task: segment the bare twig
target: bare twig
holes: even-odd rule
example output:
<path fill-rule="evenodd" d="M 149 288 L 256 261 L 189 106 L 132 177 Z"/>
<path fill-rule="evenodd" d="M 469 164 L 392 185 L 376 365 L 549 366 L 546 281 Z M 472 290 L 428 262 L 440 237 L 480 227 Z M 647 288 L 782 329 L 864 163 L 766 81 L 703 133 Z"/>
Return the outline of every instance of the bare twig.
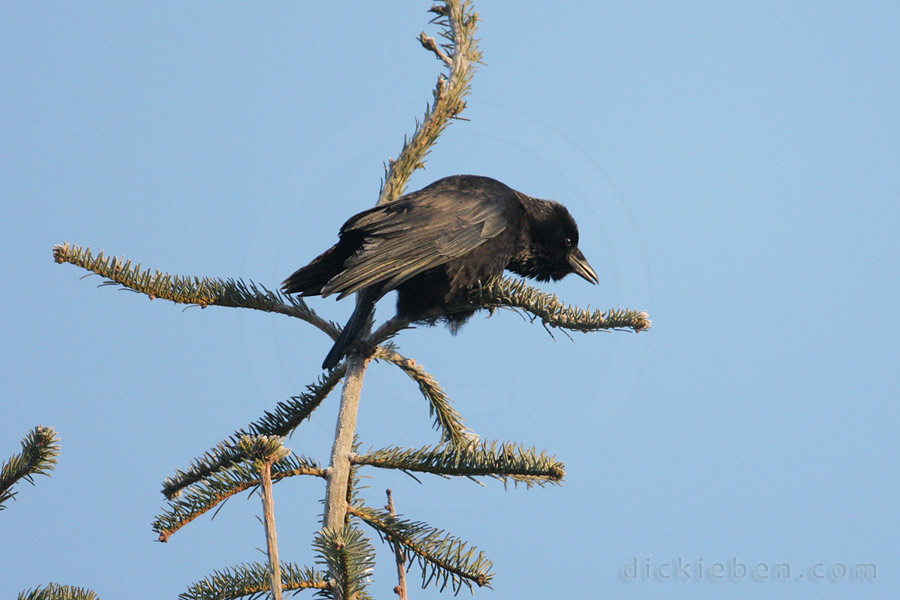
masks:
<path fill-rule="evenodd" d="M 277 538 L 274 516 L 274 503 L 272 491 L 272 464 L 290 455 L 290 450 L 284 447 L 282 436 L 244 436 L 240 439 L 239 448 L 252 461 L 254 469 L 258 472 L 261 492 L 269 567 L 270 588 L 273 600 L 282 600 L 282 586 L 281 567 L 278 555 Z"/>
<path fill-rule="evenodd" d="M 271 590 L 273 600 L 282 600 L 281 571 L 277 543 L 277 534 L 274 519 L 274 503 L 272 491 L 271 460 L 265 460 L 260 471 L 261 492 L 268 554 L 270 569 Z"/>
<path fill-rule="evenodd" d="M 443 62 L 448 66 L 452 68 L 452 61 L 437 45 L 433 37 L 429 37 L 423 32 L 421 32 L 418 39 L 424 48 L 431 51 Z"/>
<path fill-rule="evenodd" d="M 398 578 L 398 585 L 394 588 L 394 592 L 398 595 L 399 600 L 407 600 L 407 591 L 405 563 L 406 563 L 404 550 L 400 544 L 390 539 L 388 541 L 395 553 Z M 392 516 L 396 516 L 391 489 L 386 489 L 387 503 L 386 508 Z"/>

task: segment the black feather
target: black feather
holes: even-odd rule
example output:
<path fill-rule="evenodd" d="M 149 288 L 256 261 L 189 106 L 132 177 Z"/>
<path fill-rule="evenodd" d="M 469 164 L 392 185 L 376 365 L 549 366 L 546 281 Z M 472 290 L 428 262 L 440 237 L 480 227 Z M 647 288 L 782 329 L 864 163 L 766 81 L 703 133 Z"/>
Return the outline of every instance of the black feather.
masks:
<path fill-rule="evenodd" d="M 338 294 L 338 299 L 361 291 L 354 313 L 325 360 L 323 368 L 334 368 L 357 340 L 372 313 L 376 302 L 391 290 L 398 290 L 397 315 L 413 321 L 447 321 L 454 331 L 475 312 L 465 308 L 466 298 L 475 285 L 506 270 L 542 281 L 561 278 L 573 272 L 596 284 L 597 276 L 578 249 L 578 228 L 566 208 L 557 202 L 531 198 L 495 180 L 482 176 L 459 175 L 441 179 L 418 191 L 354 215 L 341 227 L 338 243 L 286 279 L 282 288 L 285 293 L 298 293 L 305 296 Z"/>

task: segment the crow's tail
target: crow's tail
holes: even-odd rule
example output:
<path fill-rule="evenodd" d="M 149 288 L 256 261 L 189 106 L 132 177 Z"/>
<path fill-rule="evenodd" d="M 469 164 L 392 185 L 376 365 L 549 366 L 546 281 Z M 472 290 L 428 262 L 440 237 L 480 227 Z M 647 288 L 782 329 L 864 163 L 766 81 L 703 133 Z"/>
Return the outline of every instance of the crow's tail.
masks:
<path fill-rule="evenodd" d="M 372 286 L 361 291 L 357 298 L 357 304 L 349 320 L 323 362 L 322 369 L 333 369 L 349 351 L 352 345 L 358 341 L 361 332 L 367 323 L 374 310 L 375 303 L 381 297 L 380 286 Z"/>

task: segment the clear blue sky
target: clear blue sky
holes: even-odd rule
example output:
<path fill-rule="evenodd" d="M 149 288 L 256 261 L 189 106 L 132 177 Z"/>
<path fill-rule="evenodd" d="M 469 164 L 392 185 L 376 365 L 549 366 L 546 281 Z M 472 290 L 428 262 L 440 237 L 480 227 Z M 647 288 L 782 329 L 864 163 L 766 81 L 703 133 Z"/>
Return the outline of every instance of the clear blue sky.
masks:
<path fill-rule="evenodd" d="M 555 336 L 509 312 L 472 320 L 455 339 L 443 327 L 405 332 L 397 341 L 443 383 L 470 427 L 483 436 L 544 447 L 568 464 L 564 486 L 530 491 L 431 478 L 420 485 L 403 475 L 375 472 L 366 497 L 377 506 L 392 486 L 400 512 L 447 529 L 484 549 L 495 562 L 495 586 L 478 597 L 737 598 L 886 598 L 900 589 L 898 406 L 900 277 L 900 6 L 894 2 L 685 3 L 504 2 L 478 1 L 483 57 L 465 118 L 448 129 L 410 189 L 455 172 L 491 175 L 528 194 L 562 200 L 580 223 L 583 250 L 600 275 L 600 287 L 575 278 L 545 286 L 573 304 L 648 309 L 655 325 L 651 332 Z M 332 7 L 319 3 L 2 3 L 0 7 L 0 191 L 4 255 L 1 457 L 14 453 L 23 434 L 39 422 L 57 428 L 63 441 L 59 467 L 0 514 L 0 598 L 51 581 L 92 587 L 104 598 L 171 598 L 215 569 L 262 558 L 258 500 L 232 499 L 212 522 L 204 517 L 161 545 L 149 527 L 163 503 L 158 484 L 193 457 L 314 380 L 329 342 L 319 331 L 284 317 L 221 308 L 189 309 L 104 287 L 74 267 L 52 263 L 51 246 L 66 240 L 174 273 L 249 278 L 271 287 L 332 243 L 344 218 L 375 203 L 383 161 L 396 153 L 429 98 L 440 65 L 414 41 L 428 20 L 426 1 Z M 359 430 L 365 447 L 435 442 L 426 407 L 412 384 L 391 366 L 374 365 L 367 374 Z M 323 486 L 304 479 L 275 487 L 283 558 L 309 564 Z M 326 460 L 337 397 L 287 443 L 298 452 Z M 383 557 L 372 590 L 377 598 L 392 598 L 393 570 Z M 328 299 L 311 302 L 326 317 L 344 321 L 351 306 Z M 854 579 L 857 563 L 876 564 L 875 579 Z"/>

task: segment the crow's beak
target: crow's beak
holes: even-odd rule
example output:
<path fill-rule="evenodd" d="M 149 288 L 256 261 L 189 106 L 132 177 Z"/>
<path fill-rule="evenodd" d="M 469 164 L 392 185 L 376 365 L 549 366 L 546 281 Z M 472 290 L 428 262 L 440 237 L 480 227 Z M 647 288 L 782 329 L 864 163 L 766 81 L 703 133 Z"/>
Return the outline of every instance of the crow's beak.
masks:
<path fill-rule="evenodd" d="M 568 262 L 572 267 L 574 272 L 592 284 L 598 284 L 599 280 L 595 272 L 579 249 L 575 248 L 568 254 Z"/>

